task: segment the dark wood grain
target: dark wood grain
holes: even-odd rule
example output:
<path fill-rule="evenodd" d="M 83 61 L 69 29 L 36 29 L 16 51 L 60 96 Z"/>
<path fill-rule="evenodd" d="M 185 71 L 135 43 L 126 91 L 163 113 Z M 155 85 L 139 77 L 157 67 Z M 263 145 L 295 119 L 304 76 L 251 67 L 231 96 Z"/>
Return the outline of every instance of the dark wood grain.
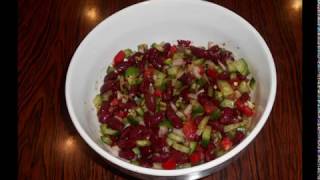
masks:
<path fill-rule="evenodd" d="M 18 179 L 95 179 L 132 179 L 131 177 L 125 176 L 109 166 L 84 142 L 76 131 L 72 124 L 65 105 L 64 92 L 65 77 L 68 65 L 75 50 L 81 41 L 95 25 L 113 13 L 139 1 L 133 0 L 48 0 L 44 1 L 36 0 L 20 0 L 18 6 L 19 10 L 18 31 L 18 110 L 19 114 L 18 135 Z M 302 57 L 301 9 L 294 5 L 300 0 L 268 0 L 264 1 L 248 0 L 216 0 L 215 3 L 222 5 L 236 12 L 252 24 L 263 36 L 269 46 L 275 61 L 278 79 L 278 84 L 276 100 L 271 114 L 267 123 L 256 139 L 239 158 L 224 169 L 203 179 L 219 180 L 217 179 L 232 180 L 238 179 L 247 180 L 289 180 L 302 179 L 302 141 L 301 137 L 302 127 L 301 101 Z M 89 13 L 90 9 L 96 11 L 96 17 Z"/>

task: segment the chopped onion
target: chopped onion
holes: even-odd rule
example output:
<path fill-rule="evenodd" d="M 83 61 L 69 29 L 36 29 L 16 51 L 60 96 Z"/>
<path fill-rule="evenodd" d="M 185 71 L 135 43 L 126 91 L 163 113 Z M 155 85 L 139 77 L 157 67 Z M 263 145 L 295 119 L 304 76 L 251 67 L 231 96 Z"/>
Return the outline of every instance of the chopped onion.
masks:
<path fill-rule="evenodd" d="M 177 111 L 177 109 L 175 105 L 171 102 L 170 101 L 170 105 L 174 111 Z"/>
<path fill-rule="evenodd" d="M 113 145 L 110 149 L 111 154 L 115 155 L 116 156 L 120 155 L 119 154 L 120 149 L 116 144 L 114 147 Z"/>
<path fill-rule="evenodd" d="M 160 126 L 159 131 L 159 137 L 162 137 L 167 134 L 168 130 L 169 129 L 165 126 Z"/>
<path fill-rule="evenodd" d="M 190 93 L 189 92 L 188 97 L 192 99 L 197 99 L 197 95 L 195 94 Z"/>
<path fill-rule="evenodd" d="M 189 117 L 192 111 L 192 105 L 190 104 L 185 108 L 183 113 L 188 117 Z"/>

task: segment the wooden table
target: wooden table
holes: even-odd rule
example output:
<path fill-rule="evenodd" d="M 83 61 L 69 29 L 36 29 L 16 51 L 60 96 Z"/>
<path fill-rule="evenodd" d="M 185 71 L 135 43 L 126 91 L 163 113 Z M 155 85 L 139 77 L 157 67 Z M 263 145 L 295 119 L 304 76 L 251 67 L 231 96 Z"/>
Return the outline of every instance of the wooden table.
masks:
<path fill-rule="evenodd" d="M 111 179 L 132 179 L 107 166 L 104 162 L 81 138 L 72 124 L 65 104 L 64 93 L 65 78 L 68 65 L 75 50 L 84 37 L 93 29 L 95 25 L 113 13 L 139 1 L 131 0 L 19 0 L 18 69 L 18 107 L 19 116 L 18 133 L 18 161 L 19 165 L 18 174 L 19 179 L 82 179 L 86 180 Z M 266 41 L 273 55 L 277 69 L 278 87 L 274 107 L 267 123 L 254 142 L 247 149 L 240 158 L 224 169 L 206 178 L 214 180 L 223 179 L 233 180 L 237 179 L 250 180 L 287 180 L 302 179 L 302 143 L 301 136 L 302 126 L 301 93 L 302 65 L 301 0 L 266 0 L 262 1 L 250 0 L 215 0 L 214 2 L 234 11 L 243 17 L 259 31 Z"/>

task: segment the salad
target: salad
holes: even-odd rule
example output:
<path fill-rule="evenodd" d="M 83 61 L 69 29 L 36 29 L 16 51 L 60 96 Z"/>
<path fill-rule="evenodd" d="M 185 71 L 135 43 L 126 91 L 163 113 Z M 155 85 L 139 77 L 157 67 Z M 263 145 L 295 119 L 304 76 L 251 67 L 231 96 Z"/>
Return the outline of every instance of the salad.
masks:
<path fill-rule="evenodd" d="M 255 85 L 255 81 L 250 72 L 245 59 L 235 59 L 231 52 L 217 45 L 208 42 L 208 48 L 193 46 L 189 40 L 178 40 L 176 44 L 171 44 L 167 42 L 153 43 L 150 48 L 147 44 L 139 45 L 136 51 L 131 49 L 125 49 L 118 52 L 114 57 L 113 64 L 109 66 L 99 93 L 94 99 L 94 103 L 97 110 L 97 115 L 100 123 L 101 141 L 114 149 L 117 155 L 131 163 L 145 167 L 161 169 L 175 169 L 195 166 L 212 160 L 227 152 L 238 144 L 248 135 L 252 117 L 255 113 L 255 105 L 251 98 Z"/>

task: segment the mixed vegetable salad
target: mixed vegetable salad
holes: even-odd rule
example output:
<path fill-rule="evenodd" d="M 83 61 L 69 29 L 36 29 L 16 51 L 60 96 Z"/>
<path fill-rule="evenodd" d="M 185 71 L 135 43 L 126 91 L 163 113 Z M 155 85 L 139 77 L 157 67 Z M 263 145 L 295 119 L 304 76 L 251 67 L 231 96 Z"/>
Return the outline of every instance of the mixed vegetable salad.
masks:
<path fill-rule="evenodd" d="M 176 44 L 164 43 L 153 43 L 149 48 L 147 44 L 138 45 L 137 51 L 130 49 L 120 50 L 114 58 L 113 64 L 107 68 L 107 73 L 99 93 L 93 101 L 97 109 L 97 115 L 100 122 L 101 138 L 102 142 L 113 148 L 118 156 L 140 166 L 161 169 L 174 169 L 190 167 L 210 161 L 224 154 L 242 141 L 248 133 L 252 117 L 255 113 L 255 105 L 250 97 L 255 86 L 255 82 L 244 59 L 235 59 L 231 52 L 217 45 L 208 42 L 208 48 L 193 46 L 189 40 L 178 40 Z"/>

